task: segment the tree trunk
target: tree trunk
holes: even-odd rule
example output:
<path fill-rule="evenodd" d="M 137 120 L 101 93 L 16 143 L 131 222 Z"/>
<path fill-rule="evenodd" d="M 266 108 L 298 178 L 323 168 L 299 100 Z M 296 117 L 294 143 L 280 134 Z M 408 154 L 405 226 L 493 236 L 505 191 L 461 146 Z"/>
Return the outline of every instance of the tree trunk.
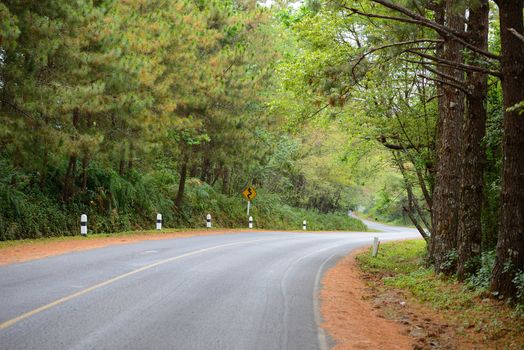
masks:
<path fill-rule="evenodd" d="M 76 130 L 79 130 L 80 125 L 80 113 L 78 108 L 74 108 L 73 112 L 72 121 L 73 125 Z"/>
<path fill-rule="evenodd" d="M 82 191 L 84 191 L 84 193 L 87 189 L 87 181 L 88 179 L 87 170 L 89 163 L 89 154 L 90 153 L 86 152 L 83 157 L 82 160 Z"/>
<path fill-rule="evenodd" d="M 198 167 L 194 162 L 189 172 L 189 176 L 192 178 L 193 178 L 197 177 L 198 173 Z"/>
<path fill-rule="evenodd" d="M 71 154 L 69 158 L 69 161 L 67 170 L 64 179 L 64 186 L 63 191 L 62 198 L 64 202 L 67 202 L 72 194 L 73 180 L 75 177 L 76 171 L 77 155 L 75 154 Z"/>
<path fill-rule="evenodd" d="M 512 281 L 516 272 L 524 270 L 524 116 L 507 109 L 524 100 L 524 44 L 510 29 L 514 30 L 521 35 L 524 35 L 523 13 L 523 0 L 497 0 L 499 10 L 502 54 L 501 61 L 504 110 L 503 165 L 501 200 L 502 204 L 496 258 L 491 284 L 491 289 L 507 297 L 516 296 L 516 286 Z"/>
<path fill-rule="evenodd" d="M 202 164 L 202 170 L 200 179 L 204 182 L 211 182 L 210 176 L 210 172 L 211 162 L 209 158 L 205 157 L 204 158 Z"/>
<path fill-rule="evenodd" d="M 220 164 L 215 170 L 213 173 L 213 175 L 210 186 L 214 187 L 216 183 L 221 176 L 223 170 L 223 166 Z"/>
<path fill-rule="evenodd" d="M 408 215 L 409 219 L 415 226 L 419 232 L 426 242 L 429 242 L 429 237 L 414 215 L 413 216 L 414 209 L 427 229 L 431 231 L 431 227 L 425 218 L 424 213 L 420 207 L 416 198 L 413 193 L 412 185 L 409 179 L 401 157 L 394 152 L 393 151 L 393 156 L 395 159 L 398 167 L 403 177 L 404 183 L 405 188 L 408 196 L 408 207 L 403 206 L 403 216 Z"/>
<path fill-rule="evenodd" d="M 125 169 L 125 146 L 122 146 L 121 151 L 119 165 L 119 175 L 122 176 L 124 175 Z"/>
<path fill-rule="evenodd" d="M 134 150 L 134 146 L 132 142 L 131 141 L 129 148 L 128 163 L 128 167 L 127 171 L 130 172 L 133 168 L 133 162 Z"/>
<path fill-rule="evenodd" d="M 467 275 L 475 271 L 474 259 L 480 255 L 481 250 L 482 232 L 481 217 L 483 194 L 483 177 L 485 161 L 485 153 L 482 147 L 482 141 L 485 135 L 487 111 L 485 105 L 487 94 L 487 74 L 478 72 L 468 72 L 466 82 L 470 94 L 466 96 L 467 108 L 467 114 L 464 122 L 463 137 L 463 159 L 459 215 L 457 276 L 462 281 Z M 477 7 L 470 9 L 468 25 L 468 32 L 472 44 L 479 48 L 488 50 L 489 6 L 488 0 L 481 0 Z"/>
<path fill-rule="evenodd" d="M 189 157 L 185 156 L 181 166 L 179 176 L 180 174 L 180 180 L 177 195 L 175 201 L 175 205 L 176 209 L 180 210 L 183 202 L 183 199 L 187 174 L 188 158 Z"/>
<path fill-rule="evenodd" d="M 228 167 L 226 165 L 223 170 L 222 177 L 222 192 L 225 194 L 229 194 L 230 175 L 230 172 Z"/>
<path fill-rule="evenodd" d="M 433 233 L 430 246 L 430 255 L 433 260 L 435 271 L 439 273 L 452 274 L 455 270 L 455 263 L 453 256 L 456 252 L 457 244 L 458 214 L 460 187 L 461 148 L 462 124 L 464 109 L 464 94 L 456 88 L 446 84 L 442 84 L 439 89 L 439 118 L 437 126 L 436 152 L 437 156 L 432 212 Z M 463 46 L 459 43 L 444 37 L 445 41 L 440 51 L 441 57 L 447 60 L 459 63 L 463 61 L 462 52 Z M 454 11 L 454 2 L 450 0 L 445 0 L 445 26 L 457 31 L 463 31 L 462 16 Z M 463 81 L 463 75 L 462 71 L 448 67 L 440 66 L 439 70 L 459 81 Z"/>
<path fill-rule="evenodd" d="M 46 181 L 47 181 L 48 169 L 48 161 L 49 157 L 48 152 L 46 147 L 44 150 L 44 152 L 42 166 L 42 170 L 40 176 L 39 186 L 42 191 L 45 187 Z"/>

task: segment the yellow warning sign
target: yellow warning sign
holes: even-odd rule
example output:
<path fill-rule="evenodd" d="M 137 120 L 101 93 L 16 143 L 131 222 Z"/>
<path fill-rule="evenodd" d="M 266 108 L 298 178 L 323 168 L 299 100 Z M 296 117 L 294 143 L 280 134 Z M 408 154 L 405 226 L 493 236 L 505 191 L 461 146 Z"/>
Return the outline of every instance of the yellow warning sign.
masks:
<path fill-rule="evenodd" d="M 255 198 L 257 194 L 255 188 L 251 186 L 247 186 L 242 193 L 245 198 L 249 201 L 251 201 Z"/>

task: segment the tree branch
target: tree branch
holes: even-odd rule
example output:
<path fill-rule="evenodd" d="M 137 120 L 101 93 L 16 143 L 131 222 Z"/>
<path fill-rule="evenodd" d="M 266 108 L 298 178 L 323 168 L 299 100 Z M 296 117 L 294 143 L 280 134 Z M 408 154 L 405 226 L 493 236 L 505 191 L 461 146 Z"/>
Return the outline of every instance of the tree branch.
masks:
<path fill-rule="evenodd" d="M 517 30 L 513 28 L 509 28 L 508 31 L 514 35 L 524 43 L 524 36 L 517 31 Z"/>
<path fill-rule="evenodd" d="M 466 90 L 467 88 L 464 84 L 464 82 L 460 81 L 453 77 L 449 75 L 438 71 L 438 70 L 427 67 L 425 67 L 425 69 L 441 77 L 454 83 L 458 85 L 462 85 Z"/>
<path fill-rule="evenodd" d="M 489 74 L 500 78 L 502 74 L 498 71 L 495 71 L 488 69 L 480 67 L 467 64 L 454 62 L 433 56 L 421 52 L 413 51 L 409 49 L 405 51 L 433 61 L 443 64 L 447 65 L 447 66 L 466 71 L 476 71 Z M 428 62 L 419 62 L 417 63 L 428 64 Z"/>
<path fill-rule="evenodd" d="M 467 41 L 468 37 L 465 33 L 453 30 L 445 26 L 435 22 L 404 7 L 393 3 L 388 0 L 370 0 L 407 16 L 413 21 L 415 21 L 419 24 L 432 29 L 443 36 L 459 42 L 469 49 L 489 58 L 500 60 L 500 56 L 472 45 Z M 396 19 L 400 21 L 405 19 L 401 17 L 393 17 L 389 19 Z"/>
<path fill-rule="evenodd" d="M 440 83 L 448 85 L 456 88 L 468 95 L 471 95 L 471 92 L 464 88 L 464 87 L 449 81 L 444 80 L 436 78 L 433 78 L 422 74 L 418 74 L 419 77 L 434 81 Z"/>
<path fill-rule="evenodd" d="M 412 18 L 399 17 L 382 15 L 367 13 L 351 7 L 345 6 L 341 6 L 353 13 L 372 18 L 375 18 L 393 20 L 418 25 L 424 26 L 434 30 L 441 35 L 446 38 L 457 41 L 466 47 L 486 57 L 493 59 L 500 60 L 500 56 L 481 49 L 473 45 L 466 41 L 467 37 L 464 33 L 454 31 L 447 27 L 439 24 L 404 8 L 398 5 L 392 4 L 388 1 L 376 0 L 371 0 L 380 4 L 386 7 L 405 14 L 408 13 L 413 16 L 407 15 Z"/>
<path fill-rule="evenodd" d="M 419 183 L 419 185 L 421 189 L 425 199 L 427 205 L 430 211 L 432 210 L 432 199 L 431 195 L 428 190 L 424 177 L 422 173 L 416 165 L 415 159 L 413 157 L 410 153 L 411 152 L 405 152 L 414 166 L 415 170 Z"/>
<path fill-rule="evenodd" d="M 377 51 L 388 48 L 397 46 L 401 46 L 411 44 L 431 42 L 435 43 L 439 43 L 443 42 L 443 40 L 437 39 L 415 39 L 417 40 L 412 40 L 393 43 L 387 44 L 372 48 L 361 55 L 357 61 L 352 67 L 352 74 L 353 78 L 355 81 L 357 80 L 355 74 L 354 70 L 361 62 L 365 57 Z"/>
<path fill-rule="evenodd" d="M 377 137 L 377 141 L 378 141 L 387 148 L 393 150 L 399 150 L 404 151 L 408 149 L 417 149 L 421 147 L 421 145 L 416 145 L 412 144 L 407 146 L 400 144 L 393 144 L 387 141 L 387 139 L 385 135 L 379 135 L 381 136 Z"/>
<path fill-rule="evenodd" d="M 431 231 L 431 227 L 425 219 L 424 214 L 419 206 L 417 201 L 414 196 L 411 183 L 410 183 L 403 164 L 402 161 L 395 151 L 393 152 L 393 156 L 402 175 L 404 182 L 405 188 L 407 192 L 408 198 L 408 206 L 410 207 L 403 206 L 404 211 L 407 213 L 410 219 L 424 239 L 428 241 L 429 237 L 413 215 L 413 206 L 425 226 Z"/>
<path fill-rule="evenodd" d="M 474 69 L 466 69 L 462 67 L 457 67 L 456 64 L 452 64 L 443 62 L 436 63 L 432 62 L 424 61 L 413 60 L 404 58 L 400 58 L 400 60 L 407 62 L 424 66 L 424 68 L 430 71 L 433 71 L 427 66 L 434 66 L 443 65 L 448 67 L 452 67 L 460 70 L 464 72 L 479 72 L 492 75 L 498 77 L 500 77 L 500 73 L 496 71 L 492 71 L 478 67 L 474 66 L 470 66 Z"/>

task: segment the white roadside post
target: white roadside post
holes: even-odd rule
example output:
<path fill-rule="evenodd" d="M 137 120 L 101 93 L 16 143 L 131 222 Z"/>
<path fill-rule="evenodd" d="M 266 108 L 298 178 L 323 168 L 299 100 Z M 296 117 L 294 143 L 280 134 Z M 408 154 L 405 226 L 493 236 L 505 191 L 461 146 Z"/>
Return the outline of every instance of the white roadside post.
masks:
<path fill-rule="evenodd" d="M 378 237 L 374 237 L 373 246 L 372 257 L 376 257 L 378 254 L 379 246 L 380 242 Z"/>
<path fill-rule="evenodd" d="M 81 224 L 80 222 L 81 228 L 81 234 L 82 236 L 86 236 L 87 234 L 87 216 L 86 214 L 82 214 L 81 217 Z"/>
<path fill-rule="evenodd" d="M 249 229 L 252 229 L 253 227 L 253 217 L 251 216 L 249 216 Z"/>
<path fill-rule="evenodd" d="M 161 230 L 162 228 L 162 216 L 159 212 L 157 215 L 156 224 L 156 228 L 157 230 Z"/>
<path fill-rule="evenodd" d="M 303 229 L 304 231 L 307 230 L 307 223 L 305 219 L 303 222 Z"/>
<path fill-rule="evenodd" d="M 211 228 L 212 227 L 211 220 L 211 214 L 207 214 L 206 219 L 206 226 L 207 228 Z"/>
<path fill-rule="evenodd" d="M 247 215 L 249 218 L 250 209 L 251 201 L 248 200 L 247 209 Z"/>

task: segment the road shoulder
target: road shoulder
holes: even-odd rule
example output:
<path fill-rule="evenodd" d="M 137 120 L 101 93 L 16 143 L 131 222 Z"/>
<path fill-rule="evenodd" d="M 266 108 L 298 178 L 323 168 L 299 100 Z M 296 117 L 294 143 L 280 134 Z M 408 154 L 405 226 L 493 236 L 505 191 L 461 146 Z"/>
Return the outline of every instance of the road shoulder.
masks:
<path fill-rule="evenodd" d="M 372 259 L 370 248 L 355 252 L 343 259 L 325 275 L 324 290 L 321 295 L 322 313 L 326 321 L 324 325 L 327 332 L 337 343 L 336 349 L 412 349 L 419 350 L 448 349 L 523 349 L 524 339 L 524 314 L 521 306 L 508 304 L 490 297 L 488 293 L 474 288 L 469 284 L 462 284 L 452 277 L 437 275 L 424 264 L 425 243 L 419 239 L 384 243 L 378 257 Z"/>
<path fill-rule="evenodd" d="M 412 349 L 412 342 L 402 326 L 383 317 L 369 301 L 370 289 L 361 277 L 356 261 L 355 256 L 364 250 L 356 250 L 341 260 L 332 268 L 325 273 L 322 282 L 322 289 L 320 295 L 322 316 L 324 321 L 321 325 L 326 331 L 336 344 L 333 350 L 352 349 L 386 349 L 397 350 Z"/>
<path fill-rule="evenodd" d="M 175 232 L 149 232 L 128 234 L 100 235 L 96 235 L 85 238 L 78 236 L 49 239 L 43 239 L 23 241 L 17 241 L 12 245 L 8 245 L 0 248 L 0 266 L 14 263 L 18 263 L 56 255 L 92 249 L 102 248 L 107 246 L 123 244 L 129 244 L 141 241 L 186 238 L 198 236 L 202 236 L 240 233 L 249 231 L 237 229 L 216 229 L 212 230 L 198 230 Z"/>

